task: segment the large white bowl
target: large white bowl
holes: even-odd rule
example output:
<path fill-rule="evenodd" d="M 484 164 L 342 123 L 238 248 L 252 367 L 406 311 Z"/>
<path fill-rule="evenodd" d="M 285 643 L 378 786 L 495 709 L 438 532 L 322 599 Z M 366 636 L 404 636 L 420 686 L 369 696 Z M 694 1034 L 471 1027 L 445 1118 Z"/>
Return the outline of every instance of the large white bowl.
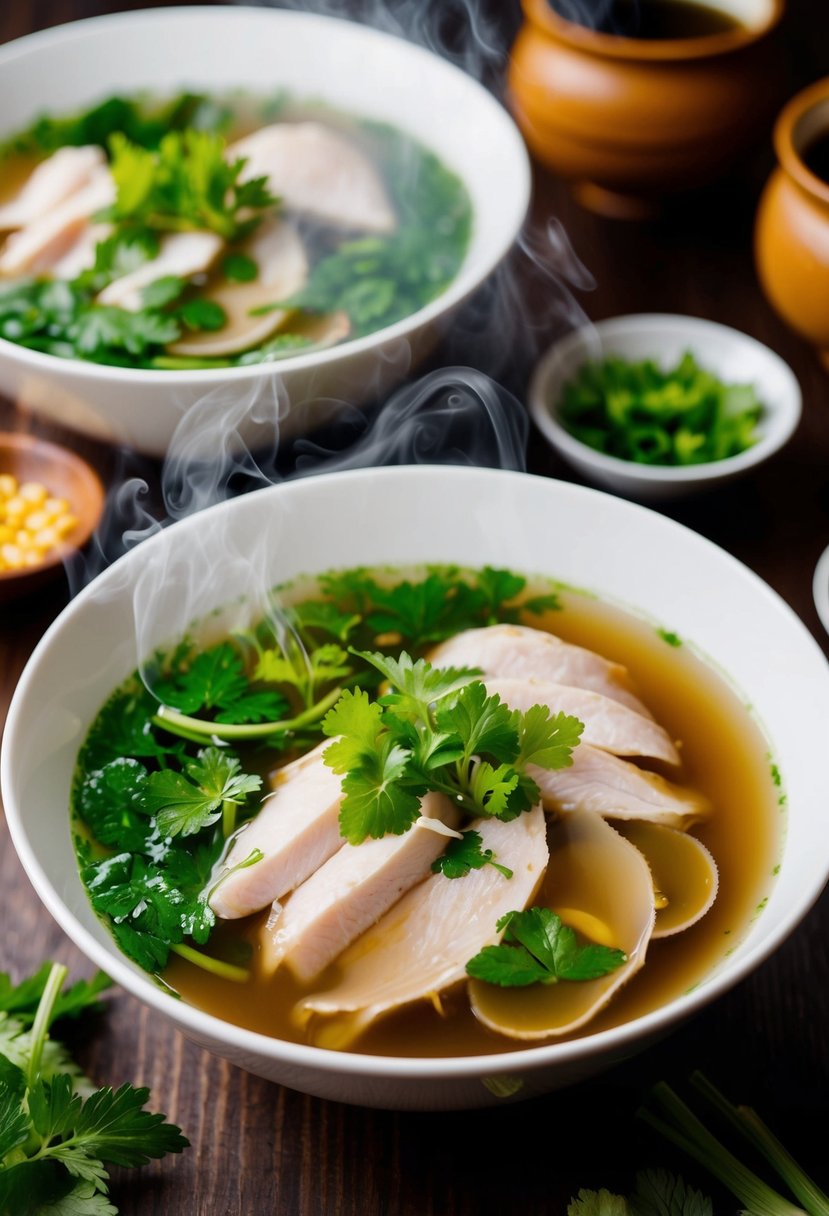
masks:
<path fill-rule="evenodd" d="M 347 1102 L 401 1108 L 471 1107 L 496 1101 L 495 1093 L 526 1097 L 581 1079 L 644 1046 L 736 983 L 780 944 L 820 893 L 829 872 L 829 837 L 826 832 L 824 759 L 829 748 L 829 667 L 813 639 L 787 605 L 749 570 L 709 542 L 659 514 L 582 487 L 514 473 L 469 468 L 396 467 L 314 477 L 252 493 L 193 516 L 140 545 L 84 590 L 49 629 L 22 676 L 10 709 L 0 764 L 0 777 L 9 827 L 20 857 L 41 899 L 75 943 L 118 982 L 205 1047 L 256 1073 L 305 1092 Z M 333 568 L 423 562 L 484 563 L 552 576 L 634 609 L 681 634 L 728 675 L 765 729 L 788 796 L 789 818 L 782 863 L 767 905 L 732 953 L 696 989 L 625 1025 L 576 1040 L 479 1058 L 411 1059 L 344 1054 L 283 1042 L 234 1026 L 169 996 L 123 956 L 92 911 L 77 874 L 69 828 L 70 785 L 78 746 L 105 699 L 145 655 L 184 631 L 191 617 L 285 579 Z"/>
<path fill-rule="evenodd" d="M 381 331 L 328 350 L 286 358 L 276 365 L 214 370 L 164 372 L 108 367 L 41 354 L 0 339 L 0 390 L 28 408 L 92 435 L 163 457 L 182 418 L 188 410 L 187 456 L 215 455 L 219 431 L 239 430 L 247 443 L 306 432 L 336 411 L 338 401 L 359 402 L 384 395 L 432 347 L 460 304 L 482 282 L 509 249 L 522 224 L 529 200 L 530 172 L 524 143 L 506 111 L 474 80 L 439 57 L 399 39 L 353 23 L 305 13 L 222 6 L 159 9 L 94 18 L 32 35 L 0 48 L 0 137 L 26 127 L 40 113 L 68 114 L 111 95 L 240 89 L 272 95 L 284 87 L 299 98 L 320 99 L 361 117 L 391 123 L 427 145 L 461 177 L 471 197 L 474 214 L 471 244 L 462 269 L 444 293 L 413 315 Z"/>

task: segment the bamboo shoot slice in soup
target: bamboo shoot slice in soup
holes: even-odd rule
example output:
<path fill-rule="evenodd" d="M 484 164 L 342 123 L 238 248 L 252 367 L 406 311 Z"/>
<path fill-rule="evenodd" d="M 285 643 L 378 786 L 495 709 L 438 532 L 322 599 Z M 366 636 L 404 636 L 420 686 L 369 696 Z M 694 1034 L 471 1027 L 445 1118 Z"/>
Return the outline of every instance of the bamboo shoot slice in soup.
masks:
<path fill-rule="evenodd" d="M 718 888 L 718 868 L 709 850 L 693 836 L 663 825 L 644 822 L 629 822 L 621 829 L 624 835 L 645 857 L 651 871 L 656 897 L 656 917 L 653 939 L 667 937 L 685 930 L 702 918 L 709 910 L 716 897 Z"/>
<path fill-rule="evenodd" d="M 579 982 L 561 981 L 507 989 L 475 978 L 469 981 L 469 996 L 473 1014 L 489 1029 L 515 1039 L 532 1040 L 567 1034 L 586 1024 L 643 965 L 654 924 L 653 887 L 649 868 L 641 853 L 599 816 L 584 811 L 564 818 L 549 828 L 550 861 L 535 905 L 554 911 L 565 924 L 591 941 L 624 951 L 626 962 L 601 978 Z"/>

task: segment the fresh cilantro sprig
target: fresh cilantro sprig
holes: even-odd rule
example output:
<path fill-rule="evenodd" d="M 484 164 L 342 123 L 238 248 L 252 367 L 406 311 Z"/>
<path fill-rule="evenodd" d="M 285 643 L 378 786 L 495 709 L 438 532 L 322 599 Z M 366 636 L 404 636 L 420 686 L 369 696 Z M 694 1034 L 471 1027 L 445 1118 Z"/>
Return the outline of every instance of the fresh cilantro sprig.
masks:
<path fill-rule="evenodd" d="M 503 987 L 523 987 L 538 983 L 549 984 L 564 981 L 578 982 L 595 979 L 612 972 L 626 961 L 626 954 L 620 950 L 592 943 L 580 945 L 574 930 L 548 908 L 533 907 L 522 911 L 509 912 L 497 922 L 497 929 L 504 934 L 501 944 L 485 947 L 465 965 L 467 973 L 474 978 Z"/>
<path fill-rule="evenodd" d="M 350 843 L 407 831 L 419 815 L 419 801 L 428 790 L 443 793 L 470 816 L 490 815 L 509 821 L 537 803 L 540 791 L 525 769 L 531 763 L 552 769 L 567 766 L 584 727 L 577 719 L 560 714 L 552 718 L 547 709 L 535 706 L 528 726 L 522 713 L 508 709 L 497 696 L 489 696 L 473 669 L 438 669 L 404 652 L 396 659 L 378 652 L 351 652 L 379 671 L 391 689 L 373 703 L 364 690 L 346 690 L 322 723 L 323 734 L 335 740 L 323 755 L 327 765 L 342 776 L 341 833 Z"/>
<path fill-rule="evenodd" d="M 713 1207 L 711 1199 L 687 1184 L 682 1178 L 663 1170 L 649 1170 L 637 1173 L 634 1191 L 626 1196 L 612 1193 L 604 1189 L 597 1191 L 581 1190 L 568 1206 L 566 1216 L 713 1216 Z"/>
<path fill-rule="evenodd" d="M 259 790 L 263 784 L 260 776 L 242 773 L 239 758 L 210 746 L 199 751 L 195 760 L 186 761 L 182 773 L 164 769 L 149 775 L 141 797 L 142 804 L 154 818 L 156 826 L 163 838 L 193 835 L 214 824 L 230 804 L 235 807 L 245 803 L 249 795 Z M 235 825 L 233 820 L 225 835 L 229 835 Z"/>
<path fill-rule="evenodd" d="M 107 1163 L 130 1168 L 184 1149 L 189 1145 L 178 1127 L 143 1109 L 150 1091 L 127 1084 L 114 1091 L 108 1087 L 95 1090 L 59 1043 L 49 1038 L 50 1028 L 60 1016 L 97 1006 L 97 995 L 108 983 L 105 977 L 78 984 L 61 994 L 67 971 L 62 965 L 47 965 L 15 989 L 5 974 L 0 983 L 5 1004 L 19 1012 L 15 1018 L 0 1013 L 0 1216 L 22 1216 L 36 1212 L 40 1216 L 117 1216 L 117 1209 L 109 1200 Z M 39 990 L 38 1005 L 32 1011 L 33 994 Z"/>
<path fill-rule="evenodd" d="M 136 224 L 155 232 L 210 230 L 230 242 L 244 237 L 279 202 L 269 191 L 266 176 L 240 180 L 246 162 L 244 158 L 227 161 L 225 139 L 218 133 L 190 129 L 183 131 L 171 131 L 162 138 L 156 150 L 151 150 L 133 142 L 122 132 L 114 132 L 108 141 L 111 158 L 110 170 L 116 187 L 116 201 L 103 215 L 118 225 Z"/>
<path fill-rule="evenodd" d="M 513 878 L 513 871 L 495 861 L 495 853 L 490 849 L 482 849 L 482 837 L 477 831 L 471 829 L 462 833 L 460 839 L 456 838 L 451 840 L 444 853 L 432 863 L 431 870 L 435 873 L 441 873 L 446 877 L 452 879 L 466 876 L 473 869 L 477 870 L 489 865 L 496 869 L 507 879 Z"/>

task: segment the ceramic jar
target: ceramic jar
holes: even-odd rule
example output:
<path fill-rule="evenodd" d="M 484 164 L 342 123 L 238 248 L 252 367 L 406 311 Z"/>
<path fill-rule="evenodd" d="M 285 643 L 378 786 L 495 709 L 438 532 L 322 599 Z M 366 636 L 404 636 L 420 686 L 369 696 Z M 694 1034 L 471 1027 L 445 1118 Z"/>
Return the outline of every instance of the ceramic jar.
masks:
<path fill-rule="evenodd" d="M 783 13 L 784 0 L 707 0 L 740 23 L 735 28 L 701 37 L 647 40 L 603 33 L 561 18 L 546 0 L 523 0 L 524 21 L 512 51 L 507 85 L 514 114 L 533 154 L 557 173 L 573 181 L 579 200 L 593 209 L 619 216 L 639 216 L 655 209 L 663 196 L 706 183 L 724 171 L 771 117 L 778 95 L 778 53 L 773 34 Z"/>
<path fill-rule="evenodd" d="M 829 183 L 811 171 L 804 161 L 804 154 L 820 135 L 829 136 L 829 78 L 818 82 L 797 95 L 784 108 L 775 127 L 774 142 L 778 163 L 765 188 L 758 207 L 755 235 L 756 266 L 761 284 L 772 306 L 791 327 L 816 346 L 825 365 L 829 368 Z"/>

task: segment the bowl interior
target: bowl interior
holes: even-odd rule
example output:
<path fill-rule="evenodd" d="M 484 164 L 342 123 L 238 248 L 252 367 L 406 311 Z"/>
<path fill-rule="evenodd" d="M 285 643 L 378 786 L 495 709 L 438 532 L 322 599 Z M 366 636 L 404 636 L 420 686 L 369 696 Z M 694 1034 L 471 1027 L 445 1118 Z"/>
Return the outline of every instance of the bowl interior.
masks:
<path fill-rule="evenodd" d="M 193 1035 L 254 1070 L 310 1068 L 318 1074 L 360 1075 L 403 1087 L 412 1079 L 476 1077 L 505 1066 L 504 1058 L 410 1060 L 339 1054 L 273 1040 L 226 1023 L 170 998 L 121 956 L 91 910 L 75 869 L 67 811 L 75 755 L 91 720 L 111 690 L 153 647 L 182 633 L 193 616 L 230 604 L 229 616 L 245 611 L 241 598 L 298 575 L 358 565 L 407 565 L 425 562 L 487 563 L 563 579 L 680 633 L 733 683 L 767 735 L 770 755 L 781 771 L 789 809 L 785 851 L 769 902 L 731 954 L 697 989 L 636 1021 L 580 1040 L 531 1048 L 509 1055 L 510 1070 L 554 1068 L 630 1046 L 664 1029 L 734 983 L 778 945 L 816 898 L 829 871 L 829 847 L 825 834 L 821 768 L 829 710 L 829 669 L 817 645 L 789 608 L 752 573 L 714 545 L 660 515 L 582 487 L 492 470 L 419 467 L 350 472 L 289 483 L 222 504 L 174 526 L 128 554 L 78 596 L 47 633 L 22 676 L 9 715 L 0 767 L 7 816 L 17 851 L 43 901 L 78 945 L 121 984 Z M 287 1082 L 301 1088 L 310 1082 L 302 1077 Z"/>
<path fill-rule="evenodd" d="M 356 23 L 306 13 L 222 6 L 147 10 L 81 21 L 26 37 L 0 50 L 0 136 L 22 129 L 41 113 L 71 114 L 111 95 L 167 96 L 180 90 L 229 93 L 238 90 L 268 98 L 286 90 L 300 100 L 320 101 L 365 119 L 394 125 L 433 150 L 465 183 L 474 207 L 474 223 L 466 262 L 442 298 L 457 299 L 506 252 L 523 220 L 529 196 L 529 161 L 521 138 L 506 111 L 476 81 L 440 57 L 410 43 Z M 336 358 L 336 352 L 326 351 L 312 359 Z M 300 355 L 279 365 L 303 361 Z M 249 375 L 256 369 L 231 369 Z"/>

